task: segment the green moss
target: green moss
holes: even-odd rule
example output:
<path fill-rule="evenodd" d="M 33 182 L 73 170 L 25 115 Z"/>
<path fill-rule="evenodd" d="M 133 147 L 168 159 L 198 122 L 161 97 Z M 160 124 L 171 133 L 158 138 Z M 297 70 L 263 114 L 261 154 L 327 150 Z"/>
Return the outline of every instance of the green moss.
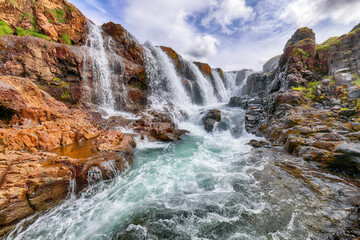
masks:
<path fill-rule="evenodd" d="M 360 76 L 356 73 L 354 74 L 352 74 L 353 81 L 352 82 L 353 84 L 359 87 L 360 87 Z"/>
<path fill-rule="evenodd" d="M 36 16 L 32 15 L 30 15 L 30 22 L 34 28 L 36 28 L 38 24 L 37 25 L 37 20 Z"/>
<path fill-rule="evenodd" d="M 68 34 L 64 34 L 62 37 L 62 39 L 66 44 L 71 45 L 72 45 L 70 38 Z"/>
<path fill-rule="evenodd" d="M 63 9 L 51 9 L 51 10 L 56 16 L 58 22 L 61 23 L 65 23 L 68 21 L 65 18 L 65 13 Z"/>
<path fill-rule="evenodd" d="M 44 39 L 49 39 L 49 36 L 42 34 L 32 31 L 29 30 L 28 33 L 29 37 L 30 36 L 36 37 Z"/>
<path fill-rule="evenodd" d="M 308 91 L 306 95 L 304 96 L 308 99 L 314 101 L 317 99 L 316 93 L 317 89 L 317 87 L 320 83 L 320 81 L 316 81 L 318 82 L 309 82 L 308 85 L 307 91 Z M 320 96 L 319 98 L 321 99 Z"/>
<path fill-rule="evenodd" d="M 54 76 L 53 81 L 58 83 L 61 82 L 61 79 L 57 77 L 55 77 Z"/>
<path fill-rule="evenodd" d="M 13 29 L 4 21 L 1 20 L 0 23 L 0 36 L 11 35 L 14 33 Z"/>
<path fill-rule="evenodd" d="M 18 7 L 18 4 L 16 0 L 10 0 L 11 3 L 17 7 Z"/>
<path fill-rule="evenodd" d="M 19 36 L 31 36 L 40 38 L 45 39 L 49 39 L 49 36 L 35 32 L 34 29 L 26 30 L 25 30 L 22 28 L 17 28 L 16 34 Z"/>
<path fill-rule="evenodd" d="M 295 56 L 300 56 L 304 58 L 306 58 L 311 57 L 309 56 L 311 55 L 303 50 L 304 49 L 298 48 L 297 47 L 293 49 L 292 55 Z"/>
<path fill-rule="evenodd" d="M 16 31 L 16 35 L 19 36 L 27 36 L 27 32 L 22 28 L 17 28 Z"/>
<path fill-rule="evenodd" d="M 297 91 L 303 92 L 308 90 L 306 89 L 308 88 L 301 86 L 297 86 L 299 87 L 292 87 L 292 90 Z"/>
<path fill-rule="evenodd" d="M 20 20 L 22 20 L 28 17 L 29 16 L 31 15 L 27 12 L 25 12 L 21 15 Z"/>
<path fill-rule="evenodd" d="M 67 90 L 70 86 L 70 83 L 68 83 L 63 81 L 60 83 L 60 87 L 62 88 L 66 88 Z"/>
<path fill-rule="evenodd" d="M 65 100 L 69 99 L 70 97 L 70 95 L 68 91 L 64 91 L 61 96 L 62 99 Z"/>
<path fill-rule="evenodd" d="M 330 49 L 330 45 L 325 45 L 327 44 L 323 45 L 318 45 L 317 48 L 318 51 L 326 51 Z"/>

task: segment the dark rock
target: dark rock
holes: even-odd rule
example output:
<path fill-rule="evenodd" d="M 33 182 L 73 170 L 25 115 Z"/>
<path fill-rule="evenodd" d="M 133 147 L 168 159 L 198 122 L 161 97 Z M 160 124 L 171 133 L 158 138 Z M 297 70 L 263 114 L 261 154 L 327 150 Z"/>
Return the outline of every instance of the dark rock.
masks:
<path fill-rule="evenodd" d="M 300 42 L 304 40 L 305 41 L 311 41 L 315 42 L 315 34 L 311 29 L 304 27 L 306 28 L 301 28 L 296 31 L 291 38 L 292 39 L 289 39 L 284 50 L 284 52 L 287 47 L 296 45 Z"/>
<path fill-rule="evenodd" d="M 353 99 L 360 98 L 360 89 L 356 89 L 358 90 L 354 90 L 350 92 L 349 93 L 348 95 L 350 99 Z"/>
<path fill-rule="evenodd" d="M 281 55 L 277 55 L 279 56 L 276 56 L 268 60 L 263 66 L 263 71 L 264 73 L 268 73 L 275 69 L 278 66 L 280 58 L 281 58 Z"/>
<path fill-rule="evenodd" d="M 221 121 L 221 111 L 217 109 L 212 109 L 211 111 L 210 109 L 202 119 L 202 123 L 204 124 L 204 127 L 207 132 L 212 132 L 213 130 L 214 124 Z"/>
<path fill-rule="evenodd" d="M 243 101 L 241 97 L 231 97 L 231 98 L 228 104 L 229 107 L 243 107 Z"/>
<path fill-rule="evenodd" d="M 249 76 L 246 83 L 243 87 L 242 91 L 242 95 L 247 95 L 250 97 L 260 97 L 260 98 L 264 97 L 267 91 L 267 88 L 270 83 L 268 81 L 267 76 L 266 76 L 261 73 L 254 73 Z"/>
<path fill-rule="evenodd" d="M 356 114 L 356 110 L 354 109 L 342 109 L 344 110 L 340 110 L 339 115 L 339 116 L 350 117 L 355 115 Z"/>
<path fill-rule="evenodd" d="M 360 144 L 339 144 L 335 149 L 336 152 L 342 153 L 347 155 L 356 157 L 360 157 Z M 358 162 L 360 163 L 359 159 Z"/>
<path fill-rule="evenodd" d="M 347 84 L 351 82 L 352 80 L 352 76 L 350 72 L 349 73 L 350 69 L 346 68 L 338 70 L 334 73 L 334 77 L 337 84 L 340 85 Z"/>
<path fill-rule="evenodd" d="M 248 75 L 254 71 L 250 69 L 243 69 L 241 70 L 237 73 L 236 80 L 236 86 L 241 86 L 246 79 L 247 76 L 250 76 Z"/>
<path fill-rule="evenodd" d="M 253 139 L 248 143 L 246 144 L 249 145 L 255 148 L 259 148 L 263 147 L 266 148 L 270 148 L 272 146 L 270 142 L 261 140 L 260 141 Z"/>

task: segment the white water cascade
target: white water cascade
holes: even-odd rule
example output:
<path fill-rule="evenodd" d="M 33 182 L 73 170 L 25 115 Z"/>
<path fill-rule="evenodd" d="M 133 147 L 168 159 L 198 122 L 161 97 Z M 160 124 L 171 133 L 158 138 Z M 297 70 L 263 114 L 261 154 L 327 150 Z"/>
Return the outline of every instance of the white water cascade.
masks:
<path fill-rule="evenodd" d="M 230 91 L 234 89 L 236 85 L 236 79 L 237 73 L 235 72 L 224 72 L 225 81 L 225 85 L 226 89 Z M 231 92 L 230 93 L 231 95 Z"/>
<path fill-rule="evenodd" d="M 212 73 L 215 83 L 216 88 L 218 93 L 220 97 L 222 102 L 228 101 L 230 97 L 227 90 L 226 89 L 224 84 L 217 70 L 212 69 Z"/>
<path fill-rule="evenodd" d="M 246 71 L 245 78 L 241 84 L 241 85 L 238 86 L 233 89 L 235 90 L 233 90 L 231 95 L 234 96 L 241 96 L 243 87 L 246 85 L 248 78 L 252 73 L 255 73 L 251 70 L 247 70 L 249 71 Z"/>
<path fill-rule="evenodd" d="M 196 80 L 201 89 L 201 93 L 204 99 L 204 105 L 217 103 L 218 101 L 214 93 L 214 90 L 210 81 L 205 77 L 203 75 L 200 71 L 198 67 L 193 63 L 192 62 L 188 62 L 188 63 L 196 78 Z"/>
<path fill-rule="evenodd" d="M 168 56 L 158 47 L 153 46 L 150 42 L 146 42 L 143 46 L 146 60 L 146 72 L 151 80 L 150 83 L 151 92 L 150 99 L 152 108 L 160 110 L 164 110 L 166 108 L 171 112 L 176 119 L 181 118 L 182 113 L 189 113 L 192 109 L 193 106 L 190 98 L 187 94 L 181 78 L 176 73 L 174 66 Z"/>
<path fill-rule="evenodd" d="M 115 107 L 115 100 L 112 88 L 111 69 L 109 61 L 105 47 L 105 43 L 103 38 L 102 33 L 101 27 L 90 23 L 88 23 L 89 31 L 88 39 L 86 45 L 89 50 L 89 55 L 91 62 L 91 69 L 93 77 L 93 81 L 95 92 L 99 107 L 107 113 L 114 111 Z"/>

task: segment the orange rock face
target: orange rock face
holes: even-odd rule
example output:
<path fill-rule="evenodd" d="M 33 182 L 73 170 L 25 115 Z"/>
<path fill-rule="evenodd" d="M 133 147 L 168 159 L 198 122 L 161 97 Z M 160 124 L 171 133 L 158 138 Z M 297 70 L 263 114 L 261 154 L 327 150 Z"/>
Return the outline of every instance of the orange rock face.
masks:
<path fill-rule="evenodd" d="M 77 188 L 73 191 L 79 191 L 92 182 L 100 179 L 89 179 L 89 171 L 96 170 L 101 172 L 103 180 L 114 176 L 114 169 L 122 172 L 132 161 L 133 149 L 135 145 L 134 139 L 119 132 L 103 132 L 91 122 L 91 115 L 79 109 L 70 109 L 64 104 L 56 100 L 47 93 L 37 87 L 30 79 L 10 76 L 0 76 L 0 221 L 0 235 L 6 233 L 20 220 L 36 212 L 44 210 L 59 203 L 65 199 L 68 194 L 70 180 L 75 180 Z M 74 159 L 66 156 L 60 156 L 55 153 L 43 152 L 38 151 L 49 151 L 55 148 L 63 147 L 97 137 L 100 136 L 95 142 L 90 154 L 84 158 Z"/>
<path fill-rule="evenodd" d="M 7 75 L 23 77 L 33 80 L 37 85 L 57 99 L 57 100 L 72 104 L 78 103 L 82 95 L 81 86 L 81 57 L 77 56 L 71 48 L 64 44 L 59 44 L 38 38 L 32 37 L 19 37 L 10 35 L 0 38 L 0 61 L 4 63 L 0 68 L 0 75 Z"/>
<path fill-rule="evenodd" d="M 48 36 L 49 40 L 65 43 L 66 35 L 73 44 L 81 44 L 85 42 L 87 30 L 87 19 L 82 13 L 71 4 L 64 0 L 36 0 L 38 1 L 26 0 L 16 1 L 0 0 L 0 20 L 3 20 L 15 29 L 18 28 L 22 28 L 25 30 L 31 30 Z"/>

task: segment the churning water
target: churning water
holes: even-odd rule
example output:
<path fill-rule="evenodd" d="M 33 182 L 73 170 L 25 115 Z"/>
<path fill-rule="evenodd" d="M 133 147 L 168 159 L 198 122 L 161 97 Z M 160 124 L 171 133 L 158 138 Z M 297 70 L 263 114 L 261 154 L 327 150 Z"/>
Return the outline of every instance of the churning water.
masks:
<path fill-rule="evenodd" d="M 186 94 L 182 81 L 177 75 L 171 62 L 161 50 L 148 43 L 144 46 L 147 60 L 147 71 L 151 80 L 152 95 L 150 96 L 153 108 L 160 109 L 168 108 L 176 112 L 186 111 L 188 120 L 177 119 L 181 128 L 191 131 L 178 143 L 149 143 L 139 142 L 135 152 L 134 164 L 125 172 L 117 175 L 114 179 L 93 184 L 76 198 L 71 198 L 61 205 L 45 213 L 22 221 L 7 239 L 149 239 L 318 239 L 323 239 L 336 230 L 350 210 L 350 200 L 358 193 L 358 188 L 338 177 L 328 174 L 311 164 L 284 154 L 274 149 L 253 150 L 246 143 L 254 137 L 244 131 L 244 111 L 238 108 L 229 108 L 216 102 L 211 84 L 192 63 L 189 63 L 197 76 L 197 80 L 209 105 L 205 106 L 194 106 Z M 222 111 L 222 121 L 216 125 L 213 133 L 204 132 L 200 119 L 206 111 L 215 107 Z M 233 91 L 235 77 L 228 74 L 224 85 L 217 80 L 217 84 L 221 86 L 220 95 L 227 99 L 226 90 Z M 109 91 L 102 98 L 105 107 L 113 105 Z M 107 72 L 107 63 L 95 63 L 103 66 Z"/>
<path fill-rule="evenodd" d="M 76 199 L 72 199 L 39 217 L 29 227 L 23 222 L 7 239 L 323 239 L 327 232 L 331 232 L 331 225 L 346 217 L 349 212 L 349 207 L 345 201 L 356 193 L 357 188 L 343 180 L 325 173 L 310 164 L 298 159 L 290 157 L 276 151 L 265 150 L 255 151 L 245 144 L 252 137 L 243 132 L 237 136 L 233 136 L 233 129 L 243 125 L 244 114 L 242 110 L 236 110 L 223 107 L 224 120 L 217 127 L 214 133 L 210 134 L 205 132 L 195 116 L 187 122 L 180 125 L 192 132 L 177 143 L 161 144 L 140 144 L 136 151 L 134 164 L 124 173 L 112 180 L 92 185 Z"/>

